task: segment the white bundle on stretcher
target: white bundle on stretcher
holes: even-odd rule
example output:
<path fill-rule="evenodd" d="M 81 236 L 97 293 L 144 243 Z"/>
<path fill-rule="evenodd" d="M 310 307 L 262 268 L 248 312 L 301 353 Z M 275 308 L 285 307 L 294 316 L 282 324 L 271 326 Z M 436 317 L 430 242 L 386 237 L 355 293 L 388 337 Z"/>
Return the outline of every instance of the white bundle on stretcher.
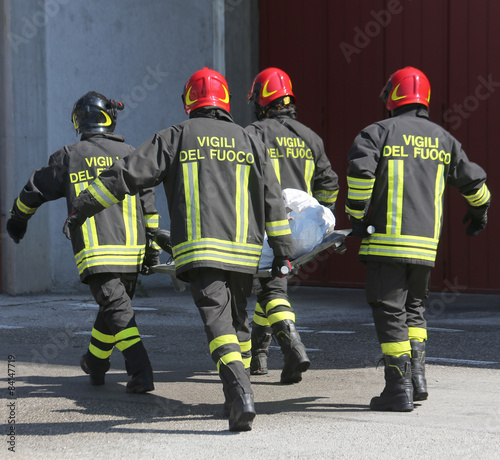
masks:
<path fill-rule="evenodd" d="M 331 210 L 324 206 L 320 205 L 318 201 L 304 191 L 289 188 L 283 190 L 283 197 L 286 208 L 295 248 L 295 252 L 291 257 L 292 260 L 310 252 L 323 241 L 325 237 L 334 231 L 335 225 L 335 217 Z M 266 235 L 259 265 L 259 270 L 271 268 L 274 256 Z"/>

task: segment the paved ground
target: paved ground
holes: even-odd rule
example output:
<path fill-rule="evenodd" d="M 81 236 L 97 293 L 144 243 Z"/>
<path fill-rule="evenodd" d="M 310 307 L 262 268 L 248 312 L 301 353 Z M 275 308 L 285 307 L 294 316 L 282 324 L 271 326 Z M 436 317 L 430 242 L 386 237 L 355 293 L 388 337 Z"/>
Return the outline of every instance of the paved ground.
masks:
<path fill-rule="evenodd" d="M 156 390 L 149 395 L 127 395 L 124 388 L 127 380 L 121 356 L 116 350 L 112 357 L 112 367 L 104 387 L 91 387 L 78 365 L 79 357 L 85 352 L 97 307 L 87 294 L 59 294 L 22 297 L 0 296 L 0 383 L 2 440 L 0 458 L 87 459 L 111 458 L 118 459 L 244 459 L 263 458 L 286 459 L 429 459 L 500 459 L 500 342 L 498 338 L 500 323 L 500 296 L 480 296 L 446 292 L 433 294 L 429 309 L 428 378 L 430 400 L 420 403 L 412 413 L 375 413 L 368 409 L 369 398 L 381 392 L 383 385 L 383 368 L 376 365 L 380 355 L 369 310 L 360 290 L 299 287 L 291 291 L 303 340 L 309 350 L 313 365 L 299 385 L 284 386 L 279 384 L 281 353 L 276 347 L 271 350 L 270 375 L 252 378 L 258 415 L 251 433 L 230 433 L 223 417 L 221 385 L 209 356 L 201 321 L 188 293 L 178 293 L 167 287 L 147 292 L 148 296 L 135 298 L 139 326 L 155 370 Z"/>

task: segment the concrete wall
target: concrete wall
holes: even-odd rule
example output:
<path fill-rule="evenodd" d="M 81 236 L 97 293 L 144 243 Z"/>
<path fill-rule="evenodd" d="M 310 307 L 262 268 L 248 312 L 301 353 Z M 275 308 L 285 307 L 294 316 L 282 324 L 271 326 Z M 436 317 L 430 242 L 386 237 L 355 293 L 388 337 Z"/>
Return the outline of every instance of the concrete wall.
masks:
<path fill-rule="evenodd" d="M 205 66 L 217 69 L 226 75 L 232 92 L 233 84 L 237 91 L 237 98 L 233 97 L 234 116 L 242 125 L 250 121 L 250 110 L 243 98 L 256 71 L 256 51 L 250 51 L 256 38 L 257 1 L 236 0 L 152 0 L 145 2 L 130 0 L 90 0 L 83 2 L 72 0 L 5 0 L 1 3 L 2 35 L 0 88 L 2 99 L 0 115 L 0 178 L 2 277 L 2 290 L 11 294 L 49 290 L 68 290 L 81 289 L 70 243 L 62 235 L 61 229 L 67 214 L 65 199 L 43 205 L 30 221 L 27 235 L 18 246 L 6 236 L 5 224 L 12 202 L 28 179 L 31 171 L 47 164 L 48 157 L 60 147 L 78 141 L 70 119 L 73 103 L 87 91 L 94 90 L 124 102 L 126 109 L 119 113 L 116 132 L 124 135 L 128 143 L 138 146 L 157 131 L 186 118 L 180 96 L 185 82 L 191 73 Z M 162 217 L 160 226 L 169 228 L 168 210 L 163 190 L 160 186 L 157 190 L 157 206 Z M 142 279 L 146 286 L 167 282 L 160 274 Z"/>

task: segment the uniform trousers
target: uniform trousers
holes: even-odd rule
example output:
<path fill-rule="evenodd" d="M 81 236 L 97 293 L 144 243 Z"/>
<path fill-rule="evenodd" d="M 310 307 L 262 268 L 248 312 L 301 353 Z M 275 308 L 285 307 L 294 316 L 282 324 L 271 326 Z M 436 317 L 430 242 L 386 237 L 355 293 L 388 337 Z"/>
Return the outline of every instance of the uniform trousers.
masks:
<path fill-rule="evenodd" d="M 240 388 L 239 393 L 251 393 L 250 380 L 245 370 L 244 360 L 249 362 L 251 355 L 251 333 L 246 309 L 247 303 L 247 297 L 251 294 L 253 275 L 210 268 L 197 268 L 189 271 L 188 275 L 192 296 L 202 318 L 212 358 L 216 364 L 222 380 L 226 383 L 229 379 L 225 378 L 221 368 L 228 369 L 233 375 Z"/>
<path fill-rule="evenodd" d="M 277 278 L 260 279 L 260 284 L 261 290 L 257 296 L 257 304 L 255 310 L 254 323 L 260 326 L 270 326 L 279 321 L 290 319 L 295 322 L 295 314 L 288 300 L 287 291 L 287 278 Z"/>
<path fill-rule="evenodd" d="M 99 306 L 99 310 L 95 321 L 91 339 L 91 344 L 89 348 L 92 354 L 101 359 L 109 358 L 114 346 L 122 351 L 139 342 L 140 338 L 135 319 L 135 315 L 131 303 L 135 290 L 138 274 L 134 273 L 97 273 L 89 276 L 86 280 L 95 299 Z"/>
<path fill-rule="evenodd" d="M 409 340 L 408 328 L 418 328 L 422 330 L 426 330 L 426 321 L 424 317 L 425 306 L 424 301 L 428 298 L 431 267 L 423 265 L 405 263 L 369 261 L 366 264 L 366 298 L 371 307 L 378 339 L 381 344 L 399 342 L 405 342 Z"/>

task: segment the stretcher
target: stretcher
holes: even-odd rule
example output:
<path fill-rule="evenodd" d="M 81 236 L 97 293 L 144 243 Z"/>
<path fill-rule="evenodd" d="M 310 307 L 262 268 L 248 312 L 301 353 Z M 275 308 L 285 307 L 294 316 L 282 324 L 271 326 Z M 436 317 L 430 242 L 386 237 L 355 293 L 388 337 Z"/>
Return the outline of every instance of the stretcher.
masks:
<path fill-rule="evenodd" d="M 336 230 L 325 237 L 320 244 L 315 247 L 312 251 L 291 261 L 291 270 L 287 276 L 293 276 L 299 271 L 300 267 L 315 259 L 321 253 L 328 250 L 342 255 L 347 250 L 344 242 L 345 238 L 351 233 L 351 229 Z M 177 292 L 181 292 L 185 290 L 184 282 L 178 279 L 175 275 L 175 263 L 172 257 L 167 263 L 156 265 L 149 268 L 155 273 L 159 273 L 166 274 L 171 276 L 174 288 Z M 255 275 L 255 277 L 262 278 L 272 277 L 272 271 L 270 267 L 265 269 L 260 269 Z"/>

